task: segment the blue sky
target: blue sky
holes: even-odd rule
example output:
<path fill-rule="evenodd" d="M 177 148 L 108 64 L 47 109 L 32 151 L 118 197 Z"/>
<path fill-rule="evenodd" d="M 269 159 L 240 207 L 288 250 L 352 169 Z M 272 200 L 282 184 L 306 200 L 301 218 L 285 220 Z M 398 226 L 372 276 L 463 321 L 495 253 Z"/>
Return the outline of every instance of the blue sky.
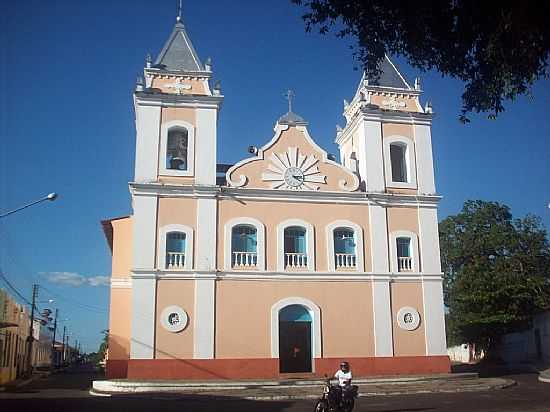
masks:
<path fill-rule="evenodd" d="M 131 93 L 148 51 L 155 57 L 170 34 L 175 20 L 176 1 L 50 1 L 8 2 L 1 17 L 0 100 L 0 211 L 5 211 L 56 190 L 61 196 L 56 202 L 38 205 L 0 221 L 0 266 L 11 282 L 29 298 L 32 282 L 41 283 L 40 299 L 54 298 L 66 325 L 87 351 L 96 350 L 101 338 L 100 331 L 108 327 L 108 288 L 102 285 L 110 270 L 110 256 L 99 220 L 131 213 L 127 182 L 132 180 L 135 133 Z M 283 94 L 289 87 L 296 92 L 294 110 L 310 122 L 310 134 L 329 152 L 338 153 L 333 141 L 336 123 L 345 124 L 342 115 L 343 99 L 352 97 L 360 77 L 349 47 L 350 41 L 305 32 L 298 7 L 281 0 L 227 2 L 205 0 L 201 2 L 184 2 L 184 23 L 201 58 L 213 57 L 215 79 L 220 79 L 225 99 L 218 124 L 218 162 L 235 162 L 247 156 L 246 149 L 250 144 L 261 145 L 271 138 L 274 121 L 287 110 Z M 444 196 L 439 218 L 458 212 L 466 199 L 495 200 L 509 205 L 517 218 L 531 212 L 541 217 L 547 228 L 550 224 L 550 124 L 547 113 L 550 102 L 550 81 L 540 81 L 533 89 L 533 96 L 506 105 L 507 111 L 494 121 L 475 115 L 468 126 L 458 122 L 462 84 L 434 73 L 417 73 L 397 57 L 396 61 L 409 81 L 420 74 L 424 91 L 423 100 L 431 99 L 436 115 L 432 131 L 438 193 Z"/>

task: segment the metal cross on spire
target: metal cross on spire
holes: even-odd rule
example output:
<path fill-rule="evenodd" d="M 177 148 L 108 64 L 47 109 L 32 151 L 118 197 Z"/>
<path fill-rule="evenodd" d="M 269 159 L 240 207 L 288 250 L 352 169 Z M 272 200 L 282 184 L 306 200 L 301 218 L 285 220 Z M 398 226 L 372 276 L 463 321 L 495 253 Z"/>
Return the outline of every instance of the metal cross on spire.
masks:
<path fill-rule="evenodd" d="M 292 111 L 292 100 L 295 96 L 295 93 L 291 90 L 290 89 L 283 95 L 288 101 L 288 108 L 289 106 L 288 112 L 291 113 Z"/>
<path fill-rule="evenodd" d="M 176 20 L 177 22 L 181 22 L 182 18 L 182 0 L 179 0 L 178 2 L 177 15 Z"/>

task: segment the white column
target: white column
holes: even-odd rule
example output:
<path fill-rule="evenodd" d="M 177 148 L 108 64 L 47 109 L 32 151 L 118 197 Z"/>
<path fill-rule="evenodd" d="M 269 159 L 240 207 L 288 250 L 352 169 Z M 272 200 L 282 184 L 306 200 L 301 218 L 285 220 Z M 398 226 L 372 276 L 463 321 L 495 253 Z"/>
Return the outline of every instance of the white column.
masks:
<path fill-rule="evenodd" d="M 445 322 L 443 297 L 442 282 L 441 277 L 434 277 L 430 276 L 423 279 L 422 284 L 423 290 L 424 312 L 424 319 L 426 346 L 426 355 L 447 355 L 446 345 Z M 433 208 L 419 208 L 418 211 L 420 238 L 420 245 L 421 269 L 423 274 L 428 275 L 436 275 L 441 274 L 440 253 L 438 232 L 437 209 Z"/>
<path fill-rule="evenodd" d="M 215 279 L 197 279 L 195 282 L 195 309 L 194 332 L 194 359 L 212 359 L 214 356 L 214 344 L 215 338 L 214 334 L 215 316 Z"/>
<path fill-rule="evenodd" d="M 159 136 L 161 112 L 160 107 L 152 106 L 142 106 L 135 104 L 136 120 L 136 144 L 135 167 L 135 172 L 134 181 L 140 183 L 156 181 L 158 172 L 159 144 Z"/>
<path fill-rule="evenodd" d="M 154 355 L 155 317 L 156 301 L 156 281 L 154 273 L 156 250 L 156 230 L 157 208 L 157 198 L 153 196 L 133 196 L 133 259 L 132 266 L 134 270 L 139 268 L 139 274 L 132 273 L 132 310 L 130 355 L 132 359 L 152 359 Z"/>
<path fill-rule="evenodd" d="M 384 167 L 382 136 L 382 125 L 380 121 L 364 121 L 362 126 L 363 130 L 359 126 L 359 135 L 360 149 L 359 158 L 361 179 L 366 181 L 366 189 L 370 192 L 385 192 Z"/>
<path fill-rule="evenodd" d="M 195 310 L 194 333 L 194 358 L 203 359 L 209 359 L 214 357 L 214 352 L 215 302 L 215 279 L 197 279 L 195 282 Z M 197 265 L 197 270 L 209 272 L 216 270 L 217 230 L 217 200 L 214 198 L 199 198 L 197 204 L 197 243 L 196 247 Z"/>
<path fill-rule="evenodd" d="M 414 125 L 415 147 L 416 156 L 417 178 L 418 190 L 420 194 L 436 194 L 434 175 L 433 159 L 431 139 L 431 130 L 429 125 Z"/>
<path fill-rule="evenodd" d="M 393 356 L 393 344 L 392 321 L 390 291 L 389 280 L 374 280 L 372 284 L 375 345 L 375 356 Z M 370 238 L 372 261 L 372 270 L 375 275 L 389 275 L 388 245 L 388 234 L 385 208 L 377 205 L 369 205 Z"/>
<path fill-rule="evenodd" d="M 217 143 L 216 139 L 217 117 L 217 108 L 210 108 L 208 109 L 197 109 L 196 112 L 195 161 L 195 183 L 201 185 L 215 185 L 216 181 Z"/>

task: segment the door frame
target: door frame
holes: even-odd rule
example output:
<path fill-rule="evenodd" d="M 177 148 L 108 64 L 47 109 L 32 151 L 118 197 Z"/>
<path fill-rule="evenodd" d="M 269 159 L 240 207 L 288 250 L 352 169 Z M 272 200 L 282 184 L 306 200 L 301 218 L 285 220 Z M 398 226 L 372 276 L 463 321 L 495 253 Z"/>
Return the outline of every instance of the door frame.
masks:
<path fill-rule="evenodd" d="M 315 303 L 308 299 L 300 297 L 289 297 L 280 300 L 273 305 L 271 309 L 271 358 L 279 358 L 279 314 L 280 310 L 289 305 L 300 305 L 307 309 L 311 318 L 311 342 L 312 372 L 315 372 L 315 358 L 322 358 L 321 325 L 321 313 L 320 309 Z"/>

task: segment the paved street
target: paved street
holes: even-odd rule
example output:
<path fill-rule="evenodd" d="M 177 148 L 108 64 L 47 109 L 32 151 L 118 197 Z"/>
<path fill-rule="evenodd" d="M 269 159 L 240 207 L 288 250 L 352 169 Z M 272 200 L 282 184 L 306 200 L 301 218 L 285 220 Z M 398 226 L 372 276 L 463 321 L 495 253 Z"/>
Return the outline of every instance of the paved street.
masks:
<path fill-rule="evenodd" d="M 287 411 L 292 412 L 305 411 L 312 412 L 315 401 L 311 400 L 305 401 L 260 401 L 240 400 L 221 396 L 147 395 L 137 395 L 117 397 L 94 397 L 89 395 L 88 391 L 92 379 L 97 378 L 90 367 L 80 367 L 68 372 L 54 375 L 37 381 L 15 392 L 0 393 L 0 411 L 30 411 L 53 412 L 78 411 L 114 411 L 118 412 L 135 411 L 176 411 L 181 412 L 218 411 L 224 409 L 228 411 L 259 411 L 272 412 Z M 519 383 L 515 386 L 507 389 L 482 392 L 403 395 L 402 396 L 359 398 L 355 411 L 376 412 L 466 411 L 470 412 L 479 411 L 550 411 L 550 384 L 538 382 L 536 374 L 507 375 Z"/>

